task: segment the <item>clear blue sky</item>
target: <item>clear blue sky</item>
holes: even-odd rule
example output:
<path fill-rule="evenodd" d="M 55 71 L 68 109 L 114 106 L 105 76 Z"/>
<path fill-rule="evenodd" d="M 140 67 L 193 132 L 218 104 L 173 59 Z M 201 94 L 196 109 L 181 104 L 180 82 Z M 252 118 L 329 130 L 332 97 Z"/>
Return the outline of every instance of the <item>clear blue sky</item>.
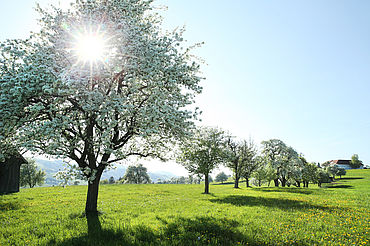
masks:
<path fill-rule="evenodd" d="M 165 28 L 171 28 L 186 24 L 185 37 L 190 43 L 205 41 L 205 45 L 195 52 L 209 64 L 203 67 L 204 75 L 207 79 L 203 82 L 204 92 L 198 98 L 197 102 L 203 111 L 203 124 L 222 127 L 241 138 L 252 138 L 257 142 L 274 138 L 279 138 L 305 155 L 308 161 L 322 162 L 337 158 L 348 159 L 356 152 L 365 164 L 370 164 L 370 96 L 370 0 L 356 1 L 324 0 L 302 1 L 193 0 L 179 1 L 159 0 L 154 5 L 167 5 L 169 10 L 163 13 Z M 18 0 L 3 2 L 0 11 L 0 41 L 6 38 L 25 37 L 28 30 L 35 28 L 35 15 L 32 9 L 33 4 L 31 0 Z M 38 1 L 43 3 L 56 1 Z"/>

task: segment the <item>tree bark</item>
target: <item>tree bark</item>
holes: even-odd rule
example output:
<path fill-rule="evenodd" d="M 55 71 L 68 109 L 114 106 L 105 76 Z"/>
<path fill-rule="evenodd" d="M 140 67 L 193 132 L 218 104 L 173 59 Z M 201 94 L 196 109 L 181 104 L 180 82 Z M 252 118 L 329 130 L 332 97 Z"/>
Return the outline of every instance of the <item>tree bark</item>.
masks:
<path fill-rule="evenodd" d="M 274 179 L 274 181 L 275 187 L 279 187 L 279 179 Z"/>
<path fill-rule="evenodd" d="M 287 179 L 283 178 L 281 180 L 282 187 L 285 187 L 286 185 L 286 180 Z"/>
<path fill-rule="evenodd" d="M 236 179 L 235 177 L 234 188 L 239 188 L 239 179 L 240 179 L 238 176 Z"/>
<path fill-rule="evenodd" d="M 297 185 L 297 187 L 300 187 L 300 182 L 298 181 L 296 181 Z M 304 185 L 304 182 L 303 183 Z"/>
<path fill-rule="evenodd" d="M 249 178 L 246 178 L 246 187 L 250 187 L 249 184 Z"/>
<path fill-rule="evenodd" d="M 209 173 L 205 174 L 205 189 L 204 194 L 209 194 L 209 174 L 207 174 Z"/>
<path fill-rule="evenodd" d="M 96 172 L 96 177 L 92 182 L 88 182 L 88 188 L 86 204 L 85 211 L 86 215 L 94 214 L 98 214 L 97 207 L 98 194 L 99 188 L 99 184 L 102 173 L 101 169 L 100 171 L 99 169 L 97 173 Z"/>

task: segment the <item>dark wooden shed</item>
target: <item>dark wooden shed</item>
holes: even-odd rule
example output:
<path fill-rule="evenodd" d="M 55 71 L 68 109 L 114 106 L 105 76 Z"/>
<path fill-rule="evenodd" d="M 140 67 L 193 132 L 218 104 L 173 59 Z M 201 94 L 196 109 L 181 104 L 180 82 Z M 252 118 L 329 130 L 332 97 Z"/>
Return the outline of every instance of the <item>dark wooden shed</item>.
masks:
<path fill-rule="evenodd" d="M 0 162 L 0 194 L 8 193 L 19 192 L 20 180 L 20 166 L 25 163 L 27 163 L 27 161 L 19 154 L 17 154 L 5 160 L 5 162 Z"/>

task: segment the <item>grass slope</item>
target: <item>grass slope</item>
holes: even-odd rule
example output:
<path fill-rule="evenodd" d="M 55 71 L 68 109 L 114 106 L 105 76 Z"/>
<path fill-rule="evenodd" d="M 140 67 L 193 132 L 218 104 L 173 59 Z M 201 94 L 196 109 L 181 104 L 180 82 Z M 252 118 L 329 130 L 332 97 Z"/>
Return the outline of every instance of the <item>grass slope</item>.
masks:
<path fill-rule="evenodd" d="M 231 185 L 211 185 L 211 195 L 202 195 L 203 185 L 105 185 L 100 187 L 100 191 L 98 208 L 102 213 L 99 217 L 86 219 L 83 214 L 87 186 L 51 187 L 23 189 L 20 193 L 0 196 L 0 245 L 316 245 L 369 245 L 370 217 L 370 170 L 350 170 L 347 176 L 321 189 L 312 184 L 310 188 L 249 188 L 233 189 Z"/>

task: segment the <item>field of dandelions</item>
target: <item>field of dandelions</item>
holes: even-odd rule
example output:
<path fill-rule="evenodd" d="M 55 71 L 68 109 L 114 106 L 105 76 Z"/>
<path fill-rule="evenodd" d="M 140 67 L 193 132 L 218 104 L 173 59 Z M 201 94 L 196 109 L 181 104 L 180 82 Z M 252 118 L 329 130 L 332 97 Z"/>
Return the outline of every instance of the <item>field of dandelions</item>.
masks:
<path fill-rule="evenodd" d="M 370 170 L 349 170 L 346 176 L 320 188 L 313 184 L 308 188 L 277 188 L 273 187 L 245 188 L 241 182 L 241 189 L 234 189 L 232 184 L 210 184 L 210 195 L 202 194 L 203 185 L 175 185 L 165 184 L 127 185 L 102 185 L 99 193 L 98 208 L 100 215 L 94 220 L 87 220 L 83 213 L 87 186 L 50 187 L 44 188 L 22 189 L 19 193 L 0 196 L 0 245 L 370 245 Z"/>

